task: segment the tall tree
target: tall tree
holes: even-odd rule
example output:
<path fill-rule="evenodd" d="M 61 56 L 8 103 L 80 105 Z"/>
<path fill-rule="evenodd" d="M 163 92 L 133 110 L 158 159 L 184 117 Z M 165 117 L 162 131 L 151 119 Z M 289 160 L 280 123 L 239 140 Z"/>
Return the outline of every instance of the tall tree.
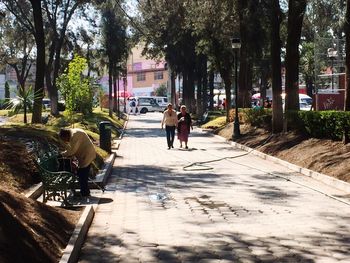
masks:
<path fill-rule="evenodd" d="M 285 100 L 285 110 L 299 110 L 299 57 L 300 59 L 299 48 L 304 15 L 306 8 L 306 0 L 295 0 L 293 1 L 289 1 L 288 16 L 287 34 L 286 53 L 286 57 L 285 64 L 286 70 L 285 91 L 286 95 Z"/>
<path fill-rule="evenodd" d="M 346 8 L 345 23 L 345 27 L 346 47 L 346 51 L 345 49 L 346 55 L 346 60 L 345 64 L 346 68 L 346 87 L 345 104 L 344 108 L 345 112 L 350 110 L 350 0 L 346 0 Z"/>
<path fill-rule="evenodd" d="M 42 12 L 41 1 L 35 0 L 30 0 L 33 12 L 34 24 L 34 35 L 36 43 L 37 56 L 36 61 L 36 79 L 34 91 L 35 96 L 34 97 L 34 102 L 32 119 L 32 123 L 41 123 L 42 109 L 42 102 L 44 85 L 45 69 L 45 38 L 43 24 L 43 19 Z"/>
<path fill-rule="evenodd" d="M 280 30 L 280 26 L 282 19 L 282 14 L 280 6 L 279 0 L 268 0 L 268 6 L 270 14 L 269 19 L 270 19 L 271 35 L 271 54 L 272 76 L 272 89 L 273 95 L 272 102 L 272 132 L 277 133 L 282 132 L 283 128 L 283 118 L 282 99 L 281 95 L 282 95 L 281 67 L 281 45 Z"/>
<path fill-rule="evenodd" d="M 120 63 L 126 60 L 127 54 L 127 44 L 126 25 L 121 12 L 120 11 L 120 6 L 113 1 L 109 1 L 102 6 L 102 26 L 103 40 L 104 52 L 108 62 L 109 80 L 109 115 L 112 116 L 113 111 L 115 103 L 112 98 L 113 88 L 113 82 L 114 84 L 114 94 L 115 98 L 117 97 L 116 86 L 116 82 L 119 78 L 121 67 Z"/>
<path fill-rule="evenodd" d="M 21 24 L 14 20 L 10 13 L 7 14 L 7 19 L 0 22 L 3 29 L 3 36 L 0 40 L 0 60 L 10 66 L 15 72 L 17 77 L 18 85 L 23 89 L 25 88 L 25 84 L 32 66 L 33 60 L 32 55 L 32 51 L 35 45 L 35 41 L 31 33 Z"/>
<path fill-rule="evenodd" d="M 44 84 L 45 70 L 45 36 L 43 26 L 43 22 L 42 7 L 41 2 L 43 1 L 30 0 L 29 3 L 27 1 L 11 0 L 3 0 L 2 2 L 8 11 L 16 17 L 17 22 L 21 23 L 28 31 L 32 33 L 35 39 L 36 47 L 36 75 L 34 93 L 35 93 L 32 119 L 32 123 L 41 123 L 42 109 L 42 101 Z"/>
<path fill-rule="evenodd" d="M 239 35 L 237 24 L 237 18 L 235 8 L 233 1 L 223 1 L 207 0 L 202 2 L 191 1 L 191 13 L 189 26 L 193 27 L 194 33 L 198 39 L 196 47 L 197 52 L 205 54 L 212 65 L 220 74 L 224 82 L 226 99 L 226 118 L 229 122 L 229 111 L 232 105 L 231 97 L 234 54 L 232 48 L 232 39 L 234 35 Z"/>
<path fill-rule="evenodd" d="M 241 44 L 240 54 L 239 89 L 239 95 L 238 99 L 240 107 L 251 107 L 252 79 L 253 81 L 253 69 L 254 63 L 258 65 L 258 61 L 262 59 L 262 49 L 266 42 L 265 32 L 263 27 L 264 23 L 264 17 L 262 5 L 259 1 L 251 0 L 237 0 L 237 11 L 239 15 L 240 34 Z"/>
<path fill-rule="evenodd" d="M 184 0 L 173 1 L 171 6 L 166 0 L 151 0 L 149 1 L 140 1 L 139 9 L 141 14 L 142 28 L 143 33 L 142 40 L 145 44 L 144 53 L 155 59 L 165 59 L 173 74 L 181 74 L 183 81 L 183 102 L 191 112 L 195 112 L 195 98 L 194 94 L 196 74 L 195 74 L 197 54 L 196 49 L 197 38 L 193 35 L 193 28 L 187 24 L 190 9 L 188 7 L 190 1 Z"/>
<path fill-rule="evenodd" d="M 45 11 L 45 17 L 47 18 L 46 25 L 46 31 L 48 42 L 48 56 L 46 68 L 46 84 L 51 102 L 51 112 L 54 116 L 58 114 L 58 92 L 56 82 L 58 76 L 60 72 L 61 64 L 61 54 L 69 23 L 77 9 L 87 3 L 89 0 L 64 0 L 60 1 L 52 0 L 42 0 L 43 4 L 43 8 Z"/>

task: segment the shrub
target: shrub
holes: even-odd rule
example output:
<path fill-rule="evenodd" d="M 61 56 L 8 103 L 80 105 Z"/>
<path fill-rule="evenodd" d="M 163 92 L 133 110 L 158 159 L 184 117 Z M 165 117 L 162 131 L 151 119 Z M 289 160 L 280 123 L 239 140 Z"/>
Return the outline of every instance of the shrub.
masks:
<path fill-rule="evenodd" d="M 242 109 L 243 121 L 255 127 L 263 127 L 270 126 L 271 124 L 272 117 L 272 113 L 271 109 L 255 108 L 245 108 L 247 109 Z"/>
<path fill-rule="evenodd" d="M 291 128 L 307 134 L 312 137 L 319 138 L 326 138 L 336 140 L 341 140 L 346 130 L 349 135 L 350 127 L 350 112 L 336 111 L 289 111 L 286 115 L 289 127 Z"/>

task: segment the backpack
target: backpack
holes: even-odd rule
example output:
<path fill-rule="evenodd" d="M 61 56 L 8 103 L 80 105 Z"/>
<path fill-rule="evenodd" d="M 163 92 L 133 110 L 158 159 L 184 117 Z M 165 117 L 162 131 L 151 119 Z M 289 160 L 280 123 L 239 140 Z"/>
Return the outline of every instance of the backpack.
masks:
<path fill-rule="evenodd" d="M 135 101 L 132 101 L 131 103 L 131 107 L 135 107 L 136 105 Z"/>

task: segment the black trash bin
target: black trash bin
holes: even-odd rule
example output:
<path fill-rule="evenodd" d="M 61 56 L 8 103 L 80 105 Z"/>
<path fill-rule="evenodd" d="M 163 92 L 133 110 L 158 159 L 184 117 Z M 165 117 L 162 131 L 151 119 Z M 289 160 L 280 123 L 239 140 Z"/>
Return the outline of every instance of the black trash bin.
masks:
<path fill-rule="evenodd" d="M 100 148 L 101 148 L 109 153 L 111 152 L 111 123 L 108 121 L 103 121 L 99 123 L 100 139 Z"/>

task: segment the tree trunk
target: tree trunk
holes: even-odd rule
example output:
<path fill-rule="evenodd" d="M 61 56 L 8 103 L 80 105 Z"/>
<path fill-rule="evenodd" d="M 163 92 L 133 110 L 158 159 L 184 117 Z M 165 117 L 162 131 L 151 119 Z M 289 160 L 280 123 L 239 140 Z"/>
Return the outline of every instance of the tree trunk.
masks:
<path fill-rule="evenodd" d="M 61 50 L 63 43 L 63 39 L 60 39 L 57 44 L 55 53 L 54 68 L 52 81 L 52 85 L 50 97 L 51 105 L 51 114 L 55 116 L 56 116 L 59 114 L 58 109 L 58 91 L 56 83 L 56 81 L 58 77 L 60 66 L 60 58 Z"/>
<path fill-rule="evenodd" d="M 195 74 L 193 69 L 192 67 L 192 71 L 191 69 L 188 76 L 188 91 L 189 107 L 189 111 L 193 113 L 196 113 L 196 109 L 195 104 L 196 106 L 195 97 Z"/>
<path fill-rule="evenodd" d="M 214 72 L 212 69 L 209 73 L 209 91 L 210 95 L 209 100 L 209 109 L 212 110 L 214 109 Z"/>
<path fill-rule="evenodd" d="M 116 73 L 114 68 L 113 73 L 113 92 L 114 96 L 112 98 L 113 104 L 112 108 L 115 113 L 117 110 L 117 78 Z"/>
<path fill-rule="evenodd" d="M 119 78 L 120 74 L 118 70 L 117 75 L 117 107 L 118 119 L 120 115 L 120 95 L 119 97 L 120 91 L 120 86 L 119 82 L 120 76 Z"/>
<path fill-rule="evenodd" d="M 272 133 L 277 133 L 282 132 L 283 128 L 283 118 L 282 99 L 281 95 L 282 91 L 281 70 L 281 43 L 280 34 L 281 12 L 279 2 L 279 0 L 272 0 L 271 13 L 270 12 L 271 34 L 271 54 L 272 76 L 272 90 L 273 94 L 272 103 Z"/>
<path fill-rule="evenodd" d="M 197 98 L 196 103 L 196 110 L 197 116 L 201 116 L 203 113 L 203 102 L 202 91 L 203 87 L 202 78 L 202 74 L 198 72 L 197 77 L 197 87 L 196 94 Z"/>
<path fill-rule="evenodd" d="M 346 84 L 345 101 L 344 110 L 349 112 L 350 108 L 350 0 L 346 0 L 346 8 L 345 27 L 346 47 L 346 59 L 345 63 L 346 69 Z"/>
<path fill-rule="evenodd" d="M 252 78 L 251 66 L 246 54 L 242 56 L 244 57 L 240 57 L 239 77 L 238 94 L 238 106 L 242 108 L 250 108 L 251 106 L 251 93 L 252 87 L 251 76 Z M 241 51 L 241 55 L 245 53 L 245 51 Z"/>
<path fill-rule="evenodd" d="M 303 19 L 306 7 L 306 0 L 296 0 L 294 1 L 289 1 L 288 20 L 288 31 L 286 49 L 286 76 L 285 91 L 286 95 L 285 100 L 285 110 L 299 110 L 299 56 L 300 58 L 299 50 L 299 46 L 300 42 Z"/>
<path fill-rule="evenodd" d="M 171 102 L 173 105 L 175 109 L 177 105 L 176 104 L 176 88 L 175 77 L 176 79 L 175 72 L 171 70 L 170 71 L 170 86 L 171 98 Z"/>
<path fill-rule="evenodd" d="M 231 72 L 227 70 L 223 71 L 223 69 L 220 73 L 224 81 L 225 87 L 226 104 L 225 109 L 226 107 L 226 122 L 229 122 L 230 120 L 229 115 L 232 103 L 231 98 L 232 81 L 231 78 Z"/>
<path fill-rule="evenodd" d="M 202 69 L 202 96 L 203 100 L 202 107 L 202 111 L 203 113 L 207 111 L 208 105 L 208 81 L 207 64 L 207 59 L 206 57 L 202 64 L 201 71 Z"/>
<path fill-rule="evenodd" d="M 188 98 L 187 94 L 188 86 L 188 74 L 185 69 L 182 73 L 183 77 L 182 94 L 182 98 L 181 105 L 188 105 Z"/>
<path fill-rule="evenodd" d="M 112 97 L 113 87 L 113 77 L 112 79 L 113 73 L 113 67 L 111 63 L 109 63 L 109 93 L 108 97 L 109 111 L 109 116 L 112 117 L 113 115 L 113 101 Z"/>
<path fill-rule="evenodd" d="M 41 1 L 34 0 L 30 0 L 32 6 L 33 12 L 35 31 L 35 38 L 37 51 L 36 66 L 36 78 L 34 91 L 35 97 L 34 102 L 32 119 L 32 123 L 41 123 L 42 111 L 42 103 L 44 83 L 45 71 L 45 37 L 43 27 L 43 21 L 41 5 Z"/>
<path fill-rule="evenodd" d="M 249 74 L 249 67 L 248 44 L 248 35 L 249 29 L 247 25 L 247 16 L 245 15 L 248 11 L 248 0 L 238 0 L 238 7 L 240 27 L 241 48 L 240 51 L 239 62 L 240 66 L 239 66 L 238 89 L 238 106 L 244 108 L 251 104 L 250 101 L 248 76 Z"/>

